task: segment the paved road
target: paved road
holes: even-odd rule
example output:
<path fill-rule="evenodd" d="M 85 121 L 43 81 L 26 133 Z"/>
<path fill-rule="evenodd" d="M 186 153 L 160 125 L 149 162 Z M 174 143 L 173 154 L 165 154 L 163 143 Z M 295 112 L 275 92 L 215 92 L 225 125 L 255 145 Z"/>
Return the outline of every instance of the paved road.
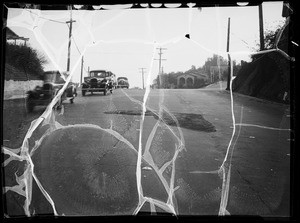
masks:
<path fill-rule="evenodd" d="M 140 90 L 123 90 L 119 89 L 106 96 L 100 93 L 83 97 L 79 95 L 73 104 L 64 103 L 63 115 L 56 114 L 56 119 L 61 125 L 70 127 L 58 130 L 45 139 L 42 145 L 33 156 L 36 175 L 54 202 L 58 213 L 69 215 L 130 214 L 136 210 L 140 195 L 171 204 L 179 214 L 218 215 L 223 187 L 221 175 L 213 171 L 219 170 L 225 159 L 228 149 L 234 155 L 226 157 L 226 168 L 231 164 L 229 194 L 227 208 L 229 214 L 275 216 L 289 216 L 290 139 L 288 106 L 263 101 L 239 95 L 234 95 L 233 102 L 235 124 L 235 132 L 232 142 L 233 124 L 230 95 L 226 92 L 212 89 L 176 90 L 151 90 L 146 103 L 147 111 L 143 120 L 141 116 L 143 98 L 146 91 Z M 50 205 L 40 205 L 47 203 L 34 184 L 33 205 L 37 213 L 46 213 L 51 209 Z M 141 188 L 137 187 L 136 168 L 137 152 L 141 141 L 144 155 L 141 166 Z M 146 202 L 139 210 L 147 212 L 154 208 L 158 212 L 164 212 L 165 205 L 159 206 L 159 202 L 152 206 L 153 202 Z M 179 145 L 184 145 L 184 149 L 176 155 Z M 44 108 L 37 108 L 34 114 L 39 114 Z M 172 199 L 168 200 L 170 194 L 173 194 Z"/>

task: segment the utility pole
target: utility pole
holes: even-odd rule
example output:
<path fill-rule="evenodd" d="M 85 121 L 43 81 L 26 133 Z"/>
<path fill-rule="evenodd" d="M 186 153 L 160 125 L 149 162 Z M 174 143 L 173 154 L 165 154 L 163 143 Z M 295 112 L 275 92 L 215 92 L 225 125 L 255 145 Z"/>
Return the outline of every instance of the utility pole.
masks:
<path fill-rule="evenodd" d="M 145 68 L 140 68 L 140 69 L 142 72 L 142 78 L 143 88 L 144 90 L 144 69 L 147 69 Z"/>
<path fill-rule="evenodd" d="M 161 57 L 162 53 L 163 55 L 162 50 L 166 50 L 168 48 L 164 48 L 161 47 L 156 49 L 159 49 L 159 54 L 158 52 L 159 56 L 159 59 L 155 59 L 155 60 L 159 60 L 159 73 L 160 85 L 162 85 L 161 72 L 161 62 L 162 60 L 166 60 L 167 59 L 162 59 Z"/>
<path fill-rule="evenodd" d="M 83 57 L 82 55 L 81 62 L 81 72 L 80 83 L 80 87 L 82 84 L 83 70 L 83 64 L 84 62 Z"/>
<path fill-rule="evenodd" d="M 68 50 L 68 54 L 67 67 L 67 71 L 71 70 L 70 69 L 70 61 L 71 45 L 72 29 L 72 23 L 77 21 L 73 20 L 72 19 L 72 7 L 71 9 L 72 5 L 70 8 L 70 20 L 66 22 L 67 24 L 70 23 L 69 32 L 69 39 Z"/>
<path fill-rule="evenodd" d="M 263 20 L 263 13 L 262 4 L 263 3 L 259 4 L 259 24 L 260 40 L 260 49 L 261 51 L 264 50 L 264 35 Z"/>
<path fill-rule="evenodd" d="M 227 82 L 227 86 L 226 90 L 232 90 L 230 89 L 231 73 L 231 68 L 230 70 L 231 64 L 231 58 L 229 54 L 228 55 L 228 71 Z M 227 41 L 227 52 L 229 52 L 230 35 L 230 18 L 228 18 L 228 26 Z"/>

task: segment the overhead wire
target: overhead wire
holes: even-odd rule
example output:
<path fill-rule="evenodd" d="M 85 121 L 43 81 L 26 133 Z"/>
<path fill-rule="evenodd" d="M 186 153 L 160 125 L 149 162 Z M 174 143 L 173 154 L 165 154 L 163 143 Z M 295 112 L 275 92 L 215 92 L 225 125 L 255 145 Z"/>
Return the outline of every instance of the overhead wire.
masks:
<path fill-rule="evenodd" d="M 74 43 L 79 54 L 81 55 L 81 51 L 80 51 L 75 39 L 73 34 L 71 34 L 71 38 L 73 39 Z M 84 64 L 83 63 L 83 67 L 86 72 L 88 72 L 86 69 Z M 70 30 L 70 27 L 68 23 L 65 23 L 68 27 Z"/>
<path fill-rule="evenodd" d="M 36 13 L 35 13 L 28 9 L 24 9 L 26 10 L 32 14 L 33 14 L 39 17 L 39 18 L 53 22 L 64 24 L 66 23 L 61 21 L 60 21 L 47 18 L 43 17 Z"/>
<path fill-rule="evenodd" d="M 69 24 L 65 22 L 60 21 L 47 18 L 43 17 L 38 14 L 33 12 L 29 9 L 24 9 L 30 13 L 35 15 L 42 19 L 47 20 L 49 21 L 58 23 L 62 24 L 66 24 L 70 30 Z M 81 56 L 81 51 L 80 51 L 78 46 L 73 35 L 71 36 L 73 40 L 77 50 Z M 87 72 L 87 70 L 85 66 L 83 65 L 84 70 Z"/>

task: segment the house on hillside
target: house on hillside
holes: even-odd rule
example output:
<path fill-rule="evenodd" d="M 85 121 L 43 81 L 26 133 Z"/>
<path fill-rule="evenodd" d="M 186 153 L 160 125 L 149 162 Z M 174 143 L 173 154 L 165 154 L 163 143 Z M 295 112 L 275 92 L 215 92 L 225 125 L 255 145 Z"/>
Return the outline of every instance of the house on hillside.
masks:
<path fill-rule="evenodd" d="M 196 71 L 189 71 L 184 73 L 184 74 L 177 76 L 177 88 L 194 88 L 201 87 L 206 84 L 209 80 L 209 78 L 207 74 L 194 70 Z"/>
<path fill-rule="evenodd" d="M 22 44 L 26 45 L 26 43 L 29 39 L 30 38 L 21 37 L 19 36 L 8 27 L 5 28 L 6 34 L 6 40 L 9 44 L 9 42 L 13 41 L 15 45 L 21 41 L 21 45 Z"/>
<path fill-rule="evenodd" d="M 12 61 L 7 60 L 6 56 L 4 75 L 4 100 L 18 98 L 22 98 L 26 97 L 26 92 L 33 89 L 37 86 L 42 86 L 43 82 L 39 77 L 25 70 L 21 67 L 17 67 L 13 65 L 15 63 L 9 63 Z M 29 39 L 29 38 L 20 37 L 14 32 L 10 28 L 6 27 L 5 29 L 6 33 L 6 39 L 7 43 L 12 42 L 11 46 L 16 47 L 13 45 L 24 46 Z M 15 59 L 13 56 L 11 60 Z"/>

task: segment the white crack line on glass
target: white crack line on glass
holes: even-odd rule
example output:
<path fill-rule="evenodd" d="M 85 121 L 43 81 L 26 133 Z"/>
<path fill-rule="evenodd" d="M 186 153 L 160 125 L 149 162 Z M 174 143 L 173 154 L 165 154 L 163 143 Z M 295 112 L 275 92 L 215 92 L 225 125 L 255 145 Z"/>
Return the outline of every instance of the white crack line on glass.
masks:
<path fill-rule="evenodd" d="M 235 134 L 236 128 L 235 118 L 233 110 L 233 98 L 232 87 L 233 67 L 233 63 L 231 63 L 230 72 L 231 77 L 230 86 L 231 109 L 233 124 L 233 130 L 231 138 L 229 144 L 227 148 L 227 152 L 223 162 L 219 170 L 219 173 L 223 175 L 222 191 L 221 198 L 221 202 L 219 211 L 219 215 L 225 215 L 230 213 L 226 210 L 228 199 L 228 193 L 230 181 L 231 167 L 231 163 L 230 161 L 228 172 L 226 176 L 225 161 L 226 163 L 227 159 L 232 141 Z M 218 55 L 219 54 L 224 55 L 222 54 L 233 55 L 243 54 L 252 55 L 263 54 L 276 51 L 281 53 L 283 56 L 289 60 L 293 60 L 293 58 L 286 54 L 286 53 L 279 49 L 277 45 L 276 44 L 276 49 L 264 50 L 265 51 L 255 52 L 249 52 L 245 51 L 235 52 L 217 52 Z M 205 47 L 199 43 L 191 39 L 196 44 L 203 49 L 209 51 L 207 52 L 211 52 L 216 53 L 216 52 L 209 49 Z M 233 151 L 232 150 L 231 153 L 231 157 L 233 153 Z"/>
<path fill-rule="evenodd" d="M 180 146 L 181 146 L 186 150 L 185 146 L 185 142 L 184 139 L 183 134 L 178 121 L 174 115 L 170 112 L 168 111 L 166 107 L 162 105 L 162 106 L 167 113 L 171 116 L 176 123 L 177 129 L 180 134 L 180 137 L 177 136 L 177 135 L 171 127 L 164 122 L 163 117 L 160 117 L 158 113 L 158 112 L 148 106 L 146 106 L 148 110 L 152 112 L 154 114 L 164 123 L 165 123 L 167 128 L 169 129 L 179 142 L 181 142 Z M 136 103 L 142 105 L 142 102 L 129 96 L 122 88 L 121 90 L 131 101 Z"/>
<path fill-rule="evenodd" d="M 229 164 L 229 167 L 227 175 L 227 182 L 224 181 L 224 180 L 226 176 L 226 168 L 221 166 L 220 168 L 223 174 L 223 181 L 221 199 L 221 203 L 219 213 L 219 215 L 230 215 L 230 214 L 226 208 L 228 203 L 229 190 L 231 173 L 232 159 L 233 154 L 235 147 L 236 144 L 239 138 L 241 131 L 241 127 L 240 125 L 239 130 L 237 136 L 231 148 Z M 241 110 L 240 120 L 242 123 L 243 117 L 243 107 L 242 105 Z M 228 146 L 228 152 L 230 148 Z M 224 165 L 226 165 L 225 163 Z M 224 186 L 225 184 L 225 188 Z M 228 167 L 228 164 L 227 165 Z"/>
<path fill-rule="evenodd" d="M 61 68 L 60 67 L 56 62 L 55 58 L 59 58 L 61 56 L 65 46 L 68 42 L 70 40 L 65 41 L 65 44 L 62 45 L 58 51 L 58 49 L 54 49 L 53 47 L 44 36 L 39 29 L 46 21 L 44 20 L 39 20 L 39 16 L 41 13 L 40 9 L 38 12 L 39 14 L 35 17 L 34 24 L 31 30 L 35 36 L 36 39 L 39 43 L 42 48 L 44 53 L 46 53 L 46 54 L 52 63 L 55 67 L 55 68 L 61 72 L 62 72 Z M 36 24 L 39 22 L 43 23 L 40 25 Z M 50 47 L 50 51 L 49 53 L 49 49 Z"/>
<path fill-rule="evenodd" d="M 21 160 L 19 161 L 27 160 L 27 167 L 23 175 L 19 177 L 15 174 L 18 185 L 11 187 L 5 187 L 6 191 L 11 190 L 24 196 L 25 198 L 24 210 L 27 216 L 30 216 L 29 206 L 31 201 L 32 177 L 34 178 L 41 189 L 42 187 L 40 184 L 33 171 L 34 166 L 30 157 L 28 141 L 35 129 L 45 120 L 53 113 L 52 108 L 58 101 L 58 97 L 60 97 L 66 86 L 72 76 L 75 69 L 74 68 L 68 78 L 63 90 L 61 90 L 46 109 L 46 111 L 37 119 L 31 122 L 31 125 L 25 136 L 20 150 L 2 147 L 5 154 L 11 155 L 4 163 L 7 165 L 13 158 Z M 221 201 L 219 214 L 222 215 L 230 213 L 226 209 L 227 204 L 230 179 L 231 161 L 230 164 L 226 179 L 225 162 L 226 162 L 230 147 L 235 131 L 235 123 L 234 114 L 232 114 L 233 120 L 233 132 L 224 161 L 220 169 L 223 174 L 223 180 Z M 37 26 L 37 18 L 35 18 L 33 27 L 32 27 L 23 22 L 14 24 L 22 27 L 26 27 L 34 32 L 37 39 L 51 60 L 52 58 L 48 53 L 47 49 L 45 49 L 45 45 L 47 45 L 51 48 L 47 41 L 43 43 L 41 42 L 42 34 L 38 35 L 36 30 Z M 155 204 L 165 210 L 175 213 L 171 202 L 169 202 L 171 191 L 170 191 L 167 205 L 160 201 L 150 198 L 144 197 L 140 200 L 143 204 L 147 200 L 151 205 Z M 270 52 L 278 51 L 288 59 L 294 59 L 278 48 L 276 43 L 276 49 L 267 50 L 258 52 L 249 52 L 245 51 L 237 52 L 231 52 L 227 53 L 221 52 L 218 54 L 232 54 L 230 55 L 243 54 L 253 55 L 256 54 L 262 54 Z M 141 142 L 140 140 L 138 159 L 139 166 L 141 167 Z M 179 150 L 176 144 L 176 149 L 174 157 L 172 160 L 174 168 L 176 158 Z M 143 112 L 142 116 L 144 121 L 146 106 L 146 101 L 144 96 L 143 107 Z M 207 48 L 192 40 L 194 42 L 201 47 L 210 52 L 216 52 Z M 63 127 L 60 124 L 56 122 L 54 129 Z M 54 204 L 50 197 L 46 197 L 54 208 Z M 231 105 L 233 105 L 232 89 L 230 90 L 231 100 Z M 85 51 L 88 46 L 92 46 L 94 44 L 86 44 Z M 162 114 L 162 108 L 160 108 L 159 114 Z M 175 174 L 175 167 L 171 175 Z M 232 78 L 232 63 L 231 65 L 231 76 Z M 164 169 L 170 164 L 169 163 L 164 166 Z M 162 168 L 158 173 L 163 173 Z M 38 142 L 37 141 L 35 149 L 39 148 L 37 147 Z M 53 213 L 57 214 L 55 208 Z M 231 79 L 230 86 L 232 86 L 232 79 Z M 117 135 L 115 131 L 112 135 Z M 142 194 L 142 188 L 140 187 L 140 191 Z M 48 192 L 44 191 L 44 196 Z M 80 59 L 78 59 L 77 66 L 79 63 Z M 53 59 L 55 65 L 59 68 Z M 232 158 L 232 149 L 230 154 Z M 165 94 L 162 91 L 162 96 Z M 20 155 L 15 154 L 20 152 Z M 82 53 L 80 58 L 82 57 L 83 53 Z M 170 183 L 173 183 L 172 179 Z M 143 124 L 141 123 L 141 128 Z M 25 191 L 22 189 L 25 188 Z M 164 100 L 160 100 L 160 102 Z"/>
<path fill-rule="evenodd" d="M 196 44 L 196 45 L 205 50 L 208 52 L 213 53 L 224 56 L 224 55 L 228 55 L 230 52 L 230 55 L 234 56 L 235 55 L 258 55 L 273 52 L 278 52 L 283 55 L 286 59 L 293 61 L 294 61 L 294 58 L 289 56 L 289 55 L 285 53 L 285 52 L 278 48 L 265 50 L 257 52 L 249 51 L 236 51 L 232 52 L 232 51 L 227 52 L 223 51 L 215 51 L 206 47 L 194 40 L 190 38 L 190 40 Z"/>
<path fill-rule="evenodd" d="M 172 162 L 173 165 L 171 178 L 170 181 L 170 188 L 165 179 L 162 175 L 163 171 L 158 169 L 154 162 L 149 150 L 157 128 L 160 123 L 159 119 L 156 124 L 152 130 L 147 140 L 143 157 L 152 167 L 152 168 L 160 179 L 167 193 L 169 194 L 167 204 L 163 202 L 156 200 L 152 200 L 154 199 L 149 200 L 151 206 L 154 203 L 165 210 L 172 213 L 176 216 L 176 212 L 174 208 L 173 198 L 173 194 L 176 189 L 174 189 L 175 165 L 175 161 L 177 157 L 178 152 L 177 148 L 184 148 L 183 146 L 177 147 L 176 144 L 176 149 Z M 143 108 L 141 116 L 142 115 L 140 123 L 140 131 L 139 144 L 137 166 L 136 177 L 137 181 L 137 185 L 139 196 L 139 203 L 136 209 L 133 214 L 137 214 L 138 212 L 145 202 L 145 197 L 143 196 L 141 182 L 141 169 L 142 147 L 142 138 L 143 126 L 145 117 L 146 109 L 147 111 L 146 102 L 150 92 L 150 76 L 148 74 L 145 96 L 144 94 L 143 102 L 138 101 L 132 98 L 127 94 L 123 91 L 127 97 L 128 97 L 133 101 L 135 101 L 142 105 Z M 164 98 L 163 96 L 160 96 L 159 101 L 160 106 L 159 117 L 162 117 L 163 107 L 162 105 Z M 156 50 L 156 43 L 154 47 L 153 57 L 151 63 L 150 74 L 152 69 L 154 54 Z M 170 116 L 173 118 L 178 122 L 174 116 Z M 168 166 L 164 166 L 165 169 Z M 176 137 L 178 136 L 173 133 Z"/>
<path fill-rule="evenodd" d="M 142 150 L 142 138 L 144 121 L 145 117 L 146 107 L 146 101 L 149 94 L 150 89 L 149 87 L 147 88 L 146 86 L 146 91 L 144 95 L 142 107 L 142 111 L 140 123 L 139 140 L 138 151 L 138 155 L 136 169 L 136 180 L 138 192 L 139 200 L 137 207 L 133 213 L 136 214 L 144 204 L 145 200 L 143 193 L 142 185 L 141 180 L 141 174 L 142 166 L 141 168 Z M 152 57 L 150 70 L 152 70 L 154 55 L 155 50 L 156 46 L 154 45 L 153 49 L 154 48 Z"/>
<path fill-rule="evenodd" d="M 82 22 L 84 27 L 87 29 L 91 38 L 93 43 L 97 42 L 96 41 L 95 37 L 92 30 L 94 18 L 96 13 L 98 12 L 96 10 L 91 12 L 92 14 L 90 23 L 86 23 L 83 18 L 82 20 L 79 21 Z"/>
<path fill-rule="evenodd" d="M 232 87 L 233 67 L 233 63 L 230 63 L 230 77 L 231 75 L 230 82 L 230 94 L 231 110 L 233 126 L 233 130 L 231 138 L 228 145 L 226 154 L 222 164 L 219 170 L 220 170 L 220 174 L 223 173 L 223 180 L 222 187 L 221 200 L 219 212 L 219 215 L 223 216 L 229 213 L 228 212 L 226 209 L 228 200 L 229 187 L 230 181 L 231 160 L 230 159 L 229 165 L 229 169 L 226 178 L 226 172 L 225 163 L 226 163 L 229 152 L 232 153 L 229 155 L 232 155 L 233 151 L 233 147 L 231 151 L 230 150 L 231 144 L 236 131 L 235 120 L 234 110 L 233 99 Z M 230 58 L 230 54 L 228 54 L 229 56 Z"/>
<path fill-rule="evenodd" d="M 149 151 L 150 146 L 157 128 L 159 126 L 160 122 L 158 121 L 155 125 L 150 134 L 147 140 L 144 155 L 143 155 L 146 160 L 153 165 L 153 169 L 154 169 L 161 180 L 165 188 L 167 193 L 170 191 L 169 194 L 168 202 L 169 202 L 173 203 L 172 198 L 173 193 L 178 187 L 174 188 L 174 182 L 175 170 L 175 161 L 177 157 L 179 151 L 183 149 L 186 151 L 184 139 L 182 131 L 179 125 L 178 121 L 174 115 L 170 112 L 162 105 L 161 108 L 165 110 L 173 119 L 176 123 L 177 128 L 180 134 L 180 138 L 175 134 L 174 130 L 167 125 L 162 118 L 160 121 L 164 123 L 166 127 L 170 130 L 175 137 L 179 143 L 179 145 L 175 145 L 176 147 L 175 154 L 172 160 L 171 160 L 167 162 L 158 170 L 158 169 L 155 165 L 151 155 Z M 170 187 L 169 189 L 168 185 L 162 175 L 164 171 L 167 167 L 171 165 L 172 162 L 172 177 L 170 180 Z M 140 104 L 141 102 L 132 98 L 124 92 L 128 98 L 129 97 L 132 101 L 133 101 Z M 156 112 L 152 110 L 152 112 L 156 114 L 158 116 Z"/>
<path fill-rule="evenodd" d="M 175 161 L 179 153 L 182 149 L 186 150 L 185 145 L 183 134 L 179 125 L 178 121 L 174 115 L 166 109 L 167 108 L 160 103 L 160 115 L 148 107 L 147 108 L 153 112 L 153 113 L 159 117 L 159 119 L 156 123 L 151 132 L 147 140 L 143 157 L 150 164 L 157 175 L 160 179 L 168 195 L 168 200 L 163 209 L 167 211 L 167 210 L 176 215 L 173 199 L 174 193 L 178 187 L 174 188 L 175 174 Z M 166 162 L 159 170 L 154 163 L 152 156 L 149 151 L 151 145 L 158 126 L 159 126 L 161 121 L 172 133 L 177 140 L 180 145 L 175 145 L 176 149 L 175 148 L 175 153 L 172 159 L 168 162 Z M 176 122 L 177 128 L 180 134 L 181 139 L 175 134 L 174 130 L 167 125 L 162 118 L 162 113 L 164 109 L 172 118 Z M 167 167 L 171 165 L 172 163 L 172 170 L 170 182 L 170 187 L 166 180 L 162 175 L 164 171 Z M 139 213 L 138 212 L 145 202 L 144 201 L 145 197 L 144 197 L 133 214 Z M 139 104 L 143 103 L 131 97 L 124 91 L 124 93 L 130 100 Z M 162 203 L 157 204 L 161 207 Z M 151 199 L 150 203 L 154 201 Z M 144 98 L 144 103 L 146 100 Z M 144 105 L 146 107 L 145 102 Z M 141 134 L 140 137 L 141 140 Z"/>
<path fill-rule="evenodd" d="M 270 130 L 285 131 L 292 131 L 292 129 L 277 128 L 273 127 L 264 126 L 253 124 L 241 123 L 237 123 L 234 125 L 238 126 L 253 127 L 261 128 Z"/>
<path fill-rule="evenodd" d="M 151 212 L 152 216 L 154 214 L 156 214 L 156 209 L 152 199 L 151 198 L 150 207 Z"/>

